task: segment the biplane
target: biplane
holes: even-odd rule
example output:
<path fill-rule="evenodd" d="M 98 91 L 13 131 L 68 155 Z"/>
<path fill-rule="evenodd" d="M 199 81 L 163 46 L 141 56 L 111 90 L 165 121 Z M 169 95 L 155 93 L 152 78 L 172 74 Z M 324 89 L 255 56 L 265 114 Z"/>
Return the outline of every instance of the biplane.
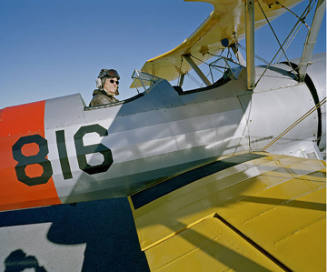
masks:
<path fill-rule="evenodd" d="M 151 271 L 294 271 L 324 271 L 326 258 L 325 215 L 326 192 L 325 137 L 326 65 L 325 54 L 312 56 L 313 48 L 325 11 L 325 0 L 309 1 L 300 15 L 295 14 L 297 21 L 284 41 L 279 42 L 280 47 L 273 59 L 265 65 L 255 66 L 254 34 L 257 29 L 285 12 L 291 12 L 297 0 L 247 0 L 243 1 L 205 0 L 213 5 L 213 11 L 194 33 L 175 49 L 147 61 L 141 69 L 134 72 L 132 88 L 144 87 L 144 91 L 121 102 L 89 108 L 78 94 L 5 108 L 0 111 L 0 176 L 1 180 L 0 211 L 70 203 L 117 197 L 128 197 L 134 218 L 141 248 L 145 253 Z M 309 29 L 302 54 L 298 60 L 290 60 L 285 53 L 285 48 L 310 12 L 315 12 Z M 190 90 L 183 90 L 185 76 L 192 70 L 206 86 Z M 222 69 L 222 76 L 216 80 L 203 72 L 200 65 L 213 58 L 211 67 Z M 246 39 L 246 58 L 241 54 L 240 41 Z M 283 52 L 285 61 L 274 62 L 279 54 Z M 169 83 L 177 79 L 176 86 Z"/>

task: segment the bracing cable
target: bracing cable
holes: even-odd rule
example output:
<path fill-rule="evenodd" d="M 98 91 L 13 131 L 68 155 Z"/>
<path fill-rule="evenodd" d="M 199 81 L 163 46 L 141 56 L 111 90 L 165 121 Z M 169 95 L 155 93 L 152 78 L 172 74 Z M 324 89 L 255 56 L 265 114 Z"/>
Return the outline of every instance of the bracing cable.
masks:
<path fill-rule="evenodd" d="M 269 64 L 268 64 L 263 72 L 257 81 L 255 85 L 257 85 L 264 75 L 274 61 L 277 56 L 278 56 L 280 51 L 281 51 L 281 48 L 279 48 L 271 60 Z M 295 24 L 291 30 L 289 35 L 288 36 L 284 41 L 282 45 L 282 47 L 285 46 L 285 42 L 286 44 L 289 40 L 290 35 L 296 30 L 298 26 L 301 21 L 299 19 Z M 300 17 L 301 18 L 305 18 L 308 14 L 310 12 L 311 8 L 312 1 L 310 1 L 310 2 L 306 7 L 304 11 L 302 13 Z"/>
<path fill-rule="evenodd" d="M 308 111 L 298 119 L 287 128 L 278 136 L 265 146 L 263 147 L 263 151 L 265 151 L 269 148 L 276 142 L 284 136 L 291 130 L 305 119 L 319 108 L 324 104 L 326 103 L 326 97 Z"/>

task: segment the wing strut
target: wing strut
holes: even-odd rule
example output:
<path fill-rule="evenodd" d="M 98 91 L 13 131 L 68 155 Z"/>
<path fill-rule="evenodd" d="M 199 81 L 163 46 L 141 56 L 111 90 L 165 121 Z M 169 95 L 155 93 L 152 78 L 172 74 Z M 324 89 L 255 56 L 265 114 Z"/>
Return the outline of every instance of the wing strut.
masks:
<path fill-rule="evenodd" d="M 238 45 L 236 45 L 235 43 L 231 45 L 231 47 L 236 58 L 241 66 L 246 66 L 246 62 L 245 62 L 244 58 L 241 53 L 238 49 Z"/>
<path fill-rule="evenodd" d="M 307 68 L 312 56 L 313 49 L 316 42 L 319 30 L 324 16 L 325 8 L 325 0 L 318 0 L 311 28 L 308 33 L 306 39 L 301 59 L 299 65 L 299 75 L 300 81 L 304 81 L 304 80 L 306 73 Z"/>
<path fill-rule="evenodd" d="M 182 87 L 182 86 L 184 82 L 185 74 L 183 73 L 181 73 L 178 83 L 178 86 L 181 87 Z"/>
<path fill-rule="evenodd" d="M 192 59 L 190 55 L 189 54 L 187 55 L 183 55 L 184 58 L 190 65 L 201 79 L 204 83 L 207 86 L 211 85 L 211 83 L 208 79 L 199 68 Z"/>
<path fill-rule="evenodd" d="M 255 76 L 254 55 L 254 0 L 246 0 L 245 3 L 245 24 L 246 32 L 245 30 L 246 44 L 246 60 L 247 80 L 247 86 L 248 90 L 253 90 L 255 86 Z"/>

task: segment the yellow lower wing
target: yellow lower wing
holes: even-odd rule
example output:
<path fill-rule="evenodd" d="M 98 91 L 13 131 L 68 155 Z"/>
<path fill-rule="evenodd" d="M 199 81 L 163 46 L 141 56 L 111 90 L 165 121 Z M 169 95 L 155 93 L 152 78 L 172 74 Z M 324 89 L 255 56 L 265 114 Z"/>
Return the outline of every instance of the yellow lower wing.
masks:
<path fill-rule="evenodd" d="M 326 167 L 323 161 L 262 153 L 250 153 L 231 156 L 187 172 L 135 195 L 129 198 L 141 247 L 145 252 L 151 271 L 322 271 L 326 270 Z"/>

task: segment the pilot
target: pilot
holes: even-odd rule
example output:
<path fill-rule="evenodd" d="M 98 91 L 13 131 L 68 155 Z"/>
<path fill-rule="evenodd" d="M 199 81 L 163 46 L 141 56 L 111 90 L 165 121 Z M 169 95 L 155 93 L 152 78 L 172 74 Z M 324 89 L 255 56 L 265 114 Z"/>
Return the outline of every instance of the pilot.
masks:
<path fill-rule="evenodd" d="M 93 97 L 90 103 L 90 107 L 103 105 L 108 104 L 112 104 L 120 101 L 118 99 L 113 96 L 118 95 L 119 95 L 118 89 L 119 81 L 120 77 L 117 71 L 113 69 L 101 69 L 101 70 L 96 81 L 96 88 L 98 88 L 93 91 Z"/>

